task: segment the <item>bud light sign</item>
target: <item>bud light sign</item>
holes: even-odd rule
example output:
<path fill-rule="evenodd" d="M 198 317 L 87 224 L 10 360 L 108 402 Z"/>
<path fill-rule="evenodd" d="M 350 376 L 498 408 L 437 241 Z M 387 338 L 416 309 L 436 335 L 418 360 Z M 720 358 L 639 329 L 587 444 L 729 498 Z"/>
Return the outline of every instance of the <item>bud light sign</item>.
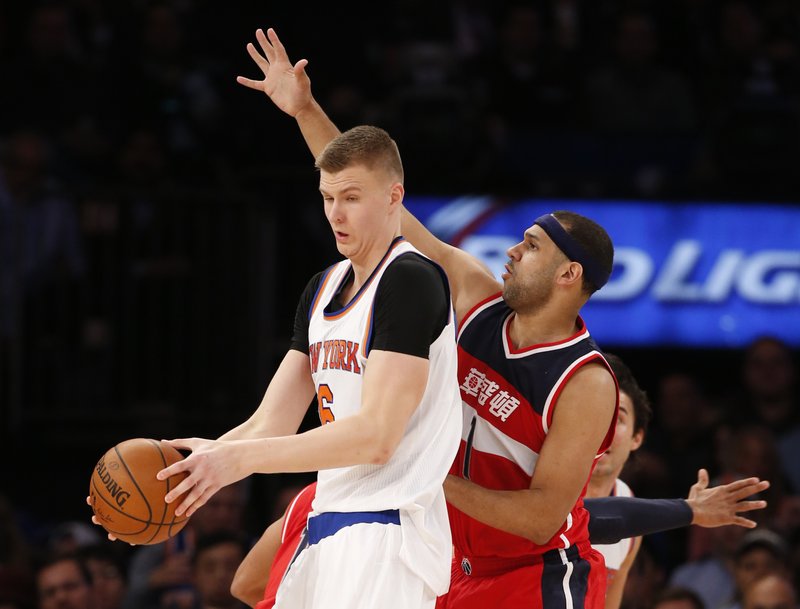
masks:
<path fill-rule="evenodd" d="M 796 347 L 800 345 L 800 206 L 753 204 L 627 202 L 608 201 L 540 200 L 501 202 L 482 197 L 456 199 L 408 198 L 405 205 L 439 237 L 470 252 L 487 264 L 499 278 L 507 258 L 506 249 L 521 240 L 523 233 L 540 214 L 561 209 L 577 212 L 595 220 L 607 230 L 615 244 L 614 270 L 608 284 L 591 298 L 583 313 L 591 333 L 604 346 L 641 346 L 664 345 L 715 347 L 742 347 L 761 334 L 774 334 Z"/>

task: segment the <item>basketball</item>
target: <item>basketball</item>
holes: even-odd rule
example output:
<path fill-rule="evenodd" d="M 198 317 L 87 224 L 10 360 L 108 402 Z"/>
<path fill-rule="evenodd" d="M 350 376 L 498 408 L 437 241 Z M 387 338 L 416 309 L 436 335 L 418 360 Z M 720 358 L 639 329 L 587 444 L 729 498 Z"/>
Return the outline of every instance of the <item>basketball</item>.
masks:
<path fill-rule="evenodd" d="M 188 522 L 187 516 L 176 517 L 174 510 L 181 503 L 182 497 L 169 504 L 164 501 L 164 496 L 187 476 L 184 472 L 162 481 L 155 477 L 159 471 L 183 458 L 177 450 L 159 440 L 136 438 L 121 442 L 107 451 L 97 463 L 91 477 L 89 494 L 91 506 L 98 522 L 110 533 L 120 540 L 137 545 L 150 545 L 162 542 L 178 533 Z"/>

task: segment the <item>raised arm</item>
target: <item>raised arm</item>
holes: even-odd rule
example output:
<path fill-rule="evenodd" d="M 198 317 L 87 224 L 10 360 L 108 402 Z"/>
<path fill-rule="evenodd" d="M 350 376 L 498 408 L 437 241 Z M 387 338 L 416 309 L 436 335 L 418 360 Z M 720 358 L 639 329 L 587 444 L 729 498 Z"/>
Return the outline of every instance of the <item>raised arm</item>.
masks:
<path fill-rule="evenodd" d="M 401 230 L 404 237 L 421 252 L 433 260 L 444 269 L 449 281 L 457 320 L 461 322 L 466 314 L 478 303 L 501 290 L 502 286 L 487 267 L 475 257 L 460 249 L 442 241 L 435 236 L 415 217 L 408 210 L 403 209 Z"/>
<path fill-rule="evenodd" d="M 327 116 L 312 95 L 310 79 L 304 70 L 309 61 L 303 58 L 293 65 L 290 61 L 286 50 L 273 29 L 269 28 L 266 33 L 261 29 L 256 30 L 256 38 L 262 52 L 258 51 L 253 43 L 247 43 L 247 50 L 250 56 L 263 73 L 263 80 L 256 80 L 241 76 L 237 76 L 237 81 L 244 86 L 264 93 L 282 111 L 295 118 L 307 145 L 315 158 L 319 155 L 327 144 L 340 133 L 338 129 Z"/>

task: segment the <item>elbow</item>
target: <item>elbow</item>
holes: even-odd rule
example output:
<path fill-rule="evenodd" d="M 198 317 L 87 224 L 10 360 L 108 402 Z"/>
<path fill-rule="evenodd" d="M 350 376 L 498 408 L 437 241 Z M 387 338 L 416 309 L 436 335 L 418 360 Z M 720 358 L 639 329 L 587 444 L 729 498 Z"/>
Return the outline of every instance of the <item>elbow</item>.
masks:
<path fill-rule="evenodd" d="M 238 600 L 251 607 L 255 606 L 256 603 L 261 600 L 261 595 L 240 572 L 237 572 L 231 584 L 230 589 L 231 594 Z"/>
<path fill-rule="evenodd" d="M 371 448 L 368 463 L 375 465 L 384 465 L 389 462 L 393 455 L 396 448 L 397 447 L 386 441 L 376 441 Z"/>
<path fill-rule="evenodd" d="M 528 531 L 524 536 L 531 541 L 538 545 L 543 546 L 547 544 L 552 538 L 555 534 L 556 531 L 551 532 L 538 529 Z"/>
<path fill-rule="evenodd" d="M 563 522 L 559 523 L 552 522 L 545 518 L 541 518 L 529 523 L 528 521 L 526 530 L 521 535 L 538 545 L 544 545 L 548 544 L 560 529 Z"/>

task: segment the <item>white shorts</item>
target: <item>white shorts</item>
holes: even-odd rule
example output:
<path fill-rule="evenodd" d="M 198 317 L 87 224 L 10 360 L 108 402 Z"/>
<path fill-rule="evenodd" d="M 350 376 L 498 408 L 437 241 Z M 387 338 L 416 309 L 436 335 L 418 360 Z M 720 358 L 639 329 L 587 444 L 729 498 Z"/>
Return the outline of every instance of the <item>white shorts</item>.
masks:
<path fill-rule="evenodd" d="M 277 592 L 275 609 L 434 609 L 436 596 L 420 577 L 413 572 L 400 557 L 403 540 L 401 526 L 394 523 L 372 522 L 359 522 L 339 529 L 315 543 L 315 535 L 311 534 L 310 545 L 301 552 L 286 574 Z"/>

